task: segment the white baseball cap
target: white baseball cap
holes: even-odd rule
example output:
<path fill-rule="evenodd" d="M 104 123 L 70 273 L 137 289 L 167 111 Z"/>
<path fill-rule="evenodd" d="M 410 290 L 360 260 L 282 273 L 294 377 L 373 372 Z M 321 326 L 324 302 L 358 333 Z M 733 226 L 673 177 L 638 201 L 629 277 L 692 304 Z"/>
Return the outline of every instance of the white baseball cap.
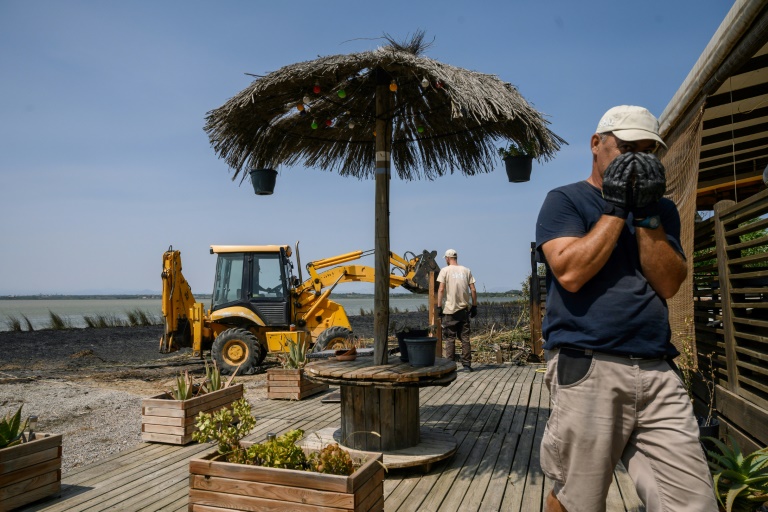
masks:
<path fill-rule="evenodd" d="M 445 253 L 445 257 L 450 258 L 457 258 L 457 254 L 456 250 L 452 249 L 448 249 Z"/>
<path fill-rule="evenodd" d="M 656 141 L 666 148 L 666 145 L 659 135 L 659 121 L 647 109 L 638 106 L 622 105 L 609 109 L 603 116 L 597 126 L 596 134 L 611 132 L 618 138 L 625 141 L 652 140 Z"/>

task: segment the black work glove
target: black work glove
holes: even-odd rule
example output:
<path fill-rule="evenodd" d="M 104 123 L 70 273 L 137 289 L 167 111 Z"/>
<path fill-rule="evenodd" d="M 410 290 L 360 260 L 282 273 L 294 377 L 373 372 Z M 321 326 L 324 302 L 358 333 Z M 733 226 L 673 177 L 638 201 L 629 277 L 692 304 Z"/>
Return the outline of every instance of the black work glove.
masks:
<path fill-rule="evenodd" d="M 624 153 L 615 158 L 606 169 L 603 178 L 603 186 L 602 191 L 603 197 L 606 201 L 606 206 L 604 210 L 604 214 L 610 215 L 626 219 L 634 204 L 633 192 L 634 158 L 634 153 Z"/>
<path fill-rule="evenodd" d="M 471 306 L 469 314 L 470 318 L 474 318 L 477 314 L 477 307 L 478 306 L 475 305 Z"/>
<path fill-rule="evenodd" d="M 651 154 L 645 153 L 635 153 L 636 171 L 634 187 L 634 206 L 632 210 L 634 217 L 640 219 L 659 214 L 660 208 L 659 203 L 666 190 L 666 185 L 665 168 L 658 158 Z"/>
<path fill-rule="evenodd" d="M 439 317 L 441 317 L 443 314 L 443 308 L 441 306 L 437 306 L 436 308 L 436 312 Z"/>

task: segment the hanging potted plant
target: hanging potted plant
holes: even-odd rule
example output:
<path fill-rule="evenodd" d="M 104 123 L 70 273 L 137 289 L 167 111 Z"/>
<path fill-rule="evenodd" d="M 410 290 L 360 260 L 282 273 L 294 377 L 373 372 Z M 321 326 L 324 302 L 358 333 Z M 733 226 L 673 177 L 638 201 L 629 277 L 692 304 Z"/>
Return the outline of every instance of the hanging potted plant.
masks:
<path fill-rule="evenodd" d="M 255 426 L 256 421 L 251 414 L 250 404 L 243 398 L 233 404 L 232 410 L 223 409 L 212 415 L 203 413 L 199 415 L 194 440 L 216 443 L 218 449 L 200 458 L 192 459 L 189 464 L 189 508 L 216 506 L 215 510 L 318 510 L 330 507 L 338 511 L 383 510 L 383 483 L 385 471 L 380 453 L 354 452 L 355 456 L 334 443 L 317 450 L 305 449 L 295 444 L 303 438 L 303 430 L 293 430 L 279 437 L 269 433 L 264 443 L 253 443 L 241 441 Z"/>
<path fill-rule="evenodd" d="M 269 195 L 273 194 L 276 182 L 277 171 L 273 169 L 254 168 L 249 171 L 252 184 L 256 195 Z"/>
<path fill-rule="evenodd" d="M 142 440 L 146 442 L 155 442 L 180 445 L 188 444 L 193 440 L 192 435 L 195 430 L 195 418 L 199 412 L 212 412 L 231 405 L 235 401 L 243 396 L 243 384 L 234 384 L 234 378 L 237 373 L 237 368 L 226 381 L 222 381 L 220 372 L 214 359 L 210 367 L 206 360 L 206 379 L 201 383 L 195 383 L 193 377 L 186 371 L 176 378 L 176 386 L 170 390 L 142 401 Z"/>
<path fill-rule="evenodd" d="M 272 368 L 267 371 L 267 399 L 279 399 L 300 400 L 324 391 L 328 389 L 328 384 L 316 383 L 312 382 L 305 378 L 303 369 L 307 361 L 307 342 L 297 342 L 288 337 L 287 342 L 288 352 L 281 356 L 282 362 L 282 368 Z"/>
<path fill-rule="evenodd" d="M 532 169 L 532 160 L 538 156 L 536 149 L 535 141 L 531 139 L 523 142 L 511 141 L 506 148 L 499 148 L 498 152 L 504 161 L 509 182 L 529 182 Z"/>
<path fill-rule="evenodd" d="M 62 434 L 35 433 L 37 416 L 31 416 L 22 422 L 21 417 L 22 406 L 13 414 L 9 413 L 0 419 L 0 510 L 10 510 L 60 492 L 61 480 Z"/>

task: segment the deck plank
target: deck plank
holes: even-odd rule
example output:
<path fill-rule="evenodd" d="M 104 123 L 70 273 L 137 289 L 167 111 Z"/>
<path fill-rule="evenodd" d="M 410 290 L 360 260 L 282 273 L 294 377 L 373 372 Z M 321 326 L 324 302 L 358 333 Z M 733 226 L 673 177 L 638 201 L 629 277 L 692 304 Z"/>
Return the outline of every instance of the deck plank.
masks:
<path fill-rule="evenodd" d="M 454 436 L 459 449 L 451 458 L 434 464 L 427 474 L 416 468 L 389 471 L 384 482 L 384 509 L 388 512 L 402 511 L 491 512 L 501 511 L 540 512 L 544 498 L 551 490 L 553 482 L 544 477 L 539 466 L 539 447 L 549 413 L 549 394 L 537 365 L 521 366 L 502 364 L 476 366 L 473 373 L 461 373 L 450 386 L 422 388 L 419 393 L 422 426 L 441 430 Z M 67 511 L 138 510 L 187 511 L 189 459 L 213 451 L 213 445 L 195 443 L 185 446 L 140 443 L 118 454 L 86 466 L 76 468 L 63 475 L 61 496 L 40 501 L 18 510 Z M 340 404 L 320 402 L 333 389 L 301 401 L 257 400 L 251 403 L 257 422 L 255 429 L 246 439 L 260 442 L 269 433 L 280 434 L 299 427 L 309 436 L 316 431 L 341 425 Z M 640 512 L 644 510 L 626 470 L 620 464 L 616 469 L 607 501 L 607 512 Z"/>

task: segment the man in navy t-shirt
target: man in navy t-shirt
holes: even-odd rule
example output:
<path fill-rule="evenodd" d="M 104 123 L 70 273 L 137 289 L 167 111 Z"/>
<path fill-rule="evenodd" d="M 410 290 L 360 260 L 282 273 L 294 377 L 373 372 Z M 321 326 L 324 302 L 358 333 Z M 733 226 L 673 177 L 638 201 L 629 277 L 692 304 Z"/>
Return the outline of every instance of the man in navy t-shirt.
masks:
<path fill-rule="evenodd" d="M 588 179 L 552 190 L 545 199 L 536 226 L 536 246 L 547 268 L 547 300 L 543 331 L 548 362 L 546 380 L 553 404 L 541 447 L 541 463 L 544 473 L 556 483 L 546 502 L 546 511 L 594 512 L 603 510 L 615 465 L 622 459 L 648 511 L 717 511 L 709 471 L 698 438 L 698 427 L 685 389 L 671 365 L 678 352 L 672 344 L 666 300 L 675 295 L 687 274 L 687 265 L 680 242 L 680 218 L 674 202 L 662 197 L 665 186 L 664 168 L 652 154 L 662 142 L 657 119 L 645 108 L 625 105 L 608 110 L 591 138 L 592 170 Z"/>

